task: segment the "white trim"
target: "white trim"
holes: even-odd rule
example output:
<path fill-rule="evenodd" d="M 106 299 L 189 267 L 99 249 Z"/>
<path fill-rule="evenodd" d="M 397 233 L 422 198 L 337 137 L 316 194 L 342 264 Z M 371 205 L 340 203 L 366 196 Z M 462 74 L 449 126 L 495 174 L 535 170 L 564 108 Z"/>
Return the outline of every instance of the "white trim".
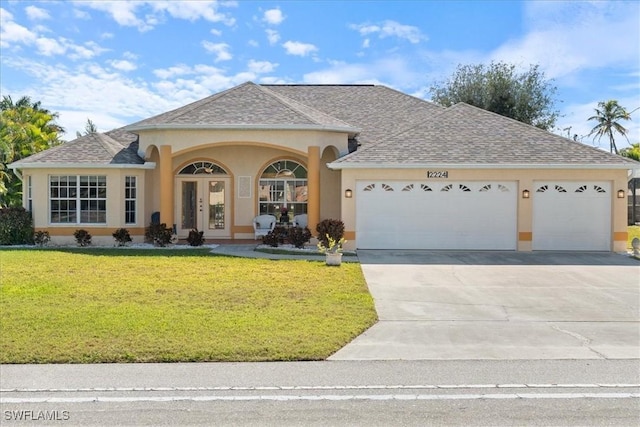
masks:
<path fill-rule="evenodd" d="M 143 164 L 99 164 L 77 163 L 46 163 L 42 162 L 26 163 L 18 161 L 7 166 L 14 171 L 17 169 L 155 169 L 157 163 L 153 162 L 146 162 Z"/>
<path fill-rule="evenodd" d="M 438 163 L 403 164 L 381 163 L 338 163 L 332 162 L 325 165 L 332 170 L 353 169 L 423 169 L 427 168 L 450 169 L 623 169 L 627 170 L 640 169 L 640 164 L 636 165 L 626 164 L 537 164 L 533 163 L 527 164 L 510 164 L 506 163 L 494 164 L 460 164 Z"/>
<path fill-rule="evenodd" d="M 220 125 L 204 124 L 151 124 L 147 125 L 131 125 L 123 128 L 129 132 L 151 130 L 313 130 L 337 132 L 342 132 L 352 134 L 360 133 L 362 129 L 346 126 L 338 126 L 316 125 L 311 124 L 305 125 L 288 125 L 284 124 L 280 125 L 250 124 L 224 124 Z"/>

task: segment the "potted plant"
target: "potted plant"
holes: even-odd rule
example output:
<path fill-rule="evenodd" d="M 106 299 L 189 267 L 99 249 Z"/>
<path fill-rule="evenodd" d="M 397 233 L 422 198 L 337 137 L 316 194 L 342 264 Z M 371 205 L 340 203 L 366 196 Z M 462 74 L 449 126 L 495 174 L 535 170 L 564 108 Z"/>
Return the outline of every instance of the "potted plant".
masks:
<path fill-rule="evenodd" d="M 326 254 L 326 264 L 332 266 L 337 266 L 341 265 L 342 253 L 343 246 L 346 241 L 344 238 L 341 238 L 337 241 L 327 234 L 326 235 L 327 245 L 322 240 L 318 243 L 317 247 L 320 252 Z"/>

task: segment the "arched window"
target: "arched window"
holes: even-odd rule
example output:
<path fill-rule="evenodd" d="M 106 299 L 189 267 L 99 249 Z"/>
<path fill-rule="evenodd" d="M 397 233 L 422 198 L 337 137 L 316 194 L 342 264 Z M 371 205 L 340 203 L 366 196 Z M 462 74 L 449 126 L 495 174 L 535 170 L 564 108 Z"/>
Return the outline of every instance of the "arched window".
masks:
<path fill-rule="evenodd" d="M 203 161 L 199 161 L 190 164 L 183 168 L 179 173 L 181 175 L 206 174 L 218 174 L 227 175 L 227 172 L 223 168 L 216 164 L 211 162 Z"/>
<path fill-rule="evenodd" d="M 308 185 L 306 168 L 297 162 L 290 160 L 280 160 L 269 165 L 263 172 L 260 178 L 258 194 L 259 194 L 259 213 L 275 215 L 280 220 L 283 210 L 286 209 L 290 220 L 296 215 L 307 213 Z"/>

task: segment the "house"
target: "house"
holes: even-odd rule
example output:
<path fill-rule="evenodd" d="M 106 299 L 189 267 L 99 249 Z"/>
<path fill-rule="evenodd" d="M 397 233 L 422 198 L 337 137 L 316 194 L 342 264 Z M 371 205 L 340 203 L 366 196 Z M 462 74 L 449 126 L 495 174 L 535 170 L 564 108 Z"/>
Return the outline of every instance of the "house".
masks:
<path fill-rule="evenodd" d="M 638 163 L 463 103 L 445 108 L 380 85 L 259 85 L 249 82 L 185 106 L 109 132 L 87 135 L 11 164 L 24 181 L 24 206 L 32 212 L 36 229 L 49 231 L 55 243 L 73 242 L 73 231 L 82 227 L 94 235 L 94 242 L 112 243 L 111 232 L 125 226 L 139 241 L 153 217 L 173 227 L 181 239 L 193 228 L 203 230 L 207 239 L 253 239 L 252 219 L 261 214 L 279 215 L 284 206 L 290 216 L 306 213 L 311 231 L 324 218 L 340 218 L 345 224 L 345 236 L 351 247 L 367 249 L 565 250 L 625 251 L 627 239 L 627 175 Z"/>

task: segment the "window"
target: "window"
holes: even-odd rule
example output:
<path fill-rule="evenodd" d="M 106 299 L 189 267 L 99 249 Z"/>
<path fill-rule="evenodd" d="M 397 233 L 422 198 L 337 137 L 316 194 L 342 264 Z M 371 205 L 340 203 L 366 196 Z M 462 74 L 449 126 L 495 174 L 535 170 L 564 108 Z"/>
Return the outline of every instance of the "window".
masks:
<path fill-rule="evenodd" d="M 27 209 L 31 214 L 33 217 L 33 210 L 32 189 L 32 177 L 30 174 L 27 178 Z"/>
<path fill-rule="evenodd" d="M 306 168 L 298 163 L 290 160 L 283 160 L 273 163 L 266 168 L 262 174 L 259 183 L 259 214 L 269 214 L 279 216 L 282 208 L 286 208 L 290 217 L 307 213 L 307 197 L 308 188 Z"/>
<path fill-rule="evenodd" d="M 125 176 L 125 224 L 136 224 L 136 214 L 137 182 L 137 178 L 134 176 Z"/>
<path fill-rule="evenodd" d="M 89 224 L 96 223 L 106 223 L 106 176 L 50 176 L 50 223 L 85 223 Z"/>

